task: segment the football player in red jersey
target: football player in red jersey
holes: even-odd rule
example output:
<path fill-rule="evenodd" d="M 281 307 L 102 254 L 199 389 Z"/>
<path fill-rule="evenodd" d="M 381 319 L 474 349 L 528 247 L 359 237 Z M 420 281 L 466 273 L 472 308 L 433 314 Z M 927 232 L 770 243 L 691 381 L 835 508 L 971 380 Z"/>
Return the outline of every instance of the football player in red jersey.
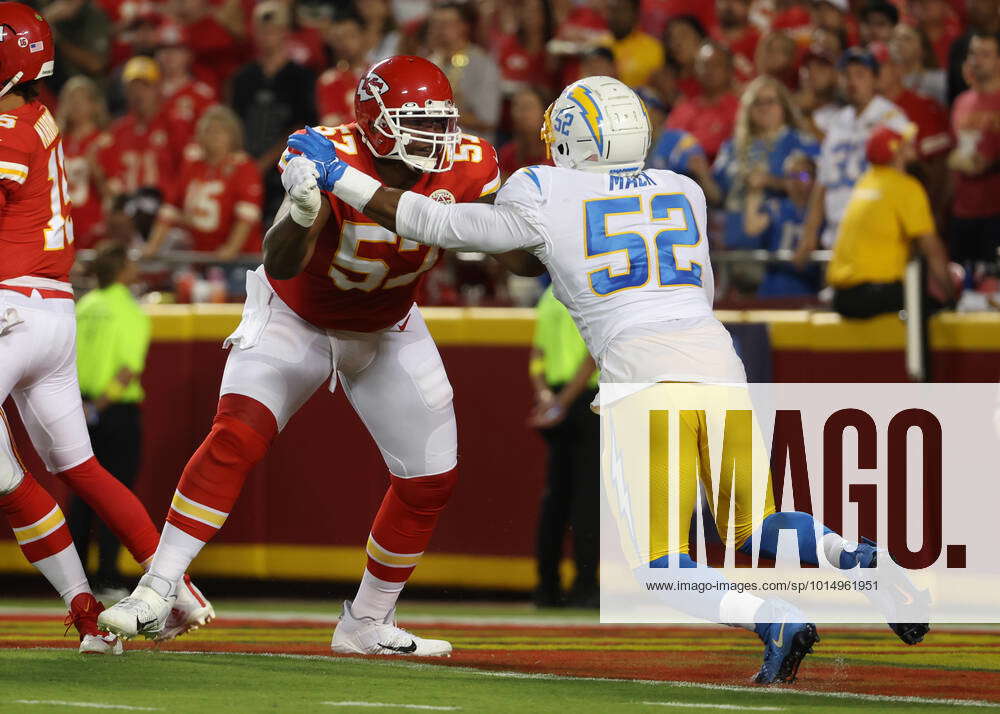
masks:
<path fill-rule="evenodd" d="M 20 3 L 0 2 L 0 403 L 12 396 L 33 444 L 50 472 L 57 474 L 102 517 L 139 563 L 146 564 L 155 549 L 159 535 L 137 497 L 98 464 L 91 449 L 76 375 L 74 302 L 68 274 L 73 262 L 73 227 L 60 131 L 50 112 L 37 100 L 38 80 L 52 74 L 54 63 L 53 39 L 48 24 L 32 9 Z M 121 642 L 99 632 L 96 619 L 101 607 L 92 594 L 59 506 L 26 469 L 16 450 L 7 422 L 0 410 L 0 512 L 4 512 L 25 555 L 50 582 L 71 609 L 66 623 L 75 625 L 81 637 L 80 652 L 121 654 Z M 168 627 L 174 635 L 206 622 L 214 613 L 186 579 Z"/>
<path fill-rule="evenodd" d="M 174 581 L 226 521 L 248 473 L 262 459 L 275 435 L 317 389 L 338 379 L 379 448 L 389 472 L 390 486 L 375 517 L 367 544 L 367 564 L 356 598 L 345 604 L 331 644 L 333 651 L 364 654 L 432 656 L 449 654 L 451 643 L 417 637 L 395 626 L 395 601 L 427 546 L 456 479 L 457 445 L 452 390 L 435 345 L 413 300 L 420 277 L 436 263 L 439 252 L 398 238 L 330 194 L 320 197 L 312 161 L 286 150 L 281 162 L 288 198 L 265 239 L 264 266 L 249 274 L 243 322 L 225 343 L 231 345 L 213 428 L 182 474 L 151 569 L 131 596 L 101 614 L 100 625 L 118 634 L 135 635 L 139 622 L 156 622 L 168 613 Z M 331 143 L 356 169 L 444 202 L 490 200 L 501 184 L 493 146 L 460 132 L 450 83 L 438 68 L 422 58 L 401 56 L 378 62 L 362 78 L 355 94 L 357 124 L 307 131 L 312 138 Z M 506 263 L 524 273 L 536 266 L 507 255 Z"/>
<path fill-rule="evenodd" d="M 154 225 L 145 252 L 147 256 L 156 255 L 172 226 L 180 226 L 188 233 L 194 250 L 214 252 L 220 260 L 231 260 L 242 252 L 259 252 L 261 248 L 261 205 L 263 198 L 262 179 L 256 164 L 243 150 L 242 125 L 233 110 L 217 104 L 206 111 L 198 123 L 196 156 L 186 163 L 176 184 L 167 196 Z"/>

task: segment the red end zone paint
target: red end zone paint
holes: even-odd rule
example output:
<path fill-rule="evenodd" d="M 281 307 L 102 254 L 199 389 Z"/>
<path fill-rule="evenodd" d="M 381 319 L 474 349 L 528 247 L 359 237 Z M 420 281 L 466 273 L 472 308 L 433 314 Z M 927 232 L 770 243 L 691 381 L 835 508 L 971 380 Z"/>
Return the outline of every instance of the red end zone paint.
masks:
<path fill-rule="evenodd" d="M 556 675 L 746 685 L 759 665 L 760 644 L 747 632 L 717 628 L 522 625 L 419 623 L 411 628 L 423 636 L 448 638 L 455 646 L 455 653 L 448 659 L 427 658 L 433 664 Z M 1000 654 L 1000 634 L 994 630 L 961 630 L 933 629 L 924 644 L 906 648 L 887 629 L 855 630 L 822 627 L 822 641 L 803 664 L 796 689 L 892 696 L 940 697 L 1000 701 L 1000 670 L 988 670 Z M 283 621 L 223 618 L 200 630 L 163 646 L 140 640 L 127 643 L 128 650 L 147 650 L 317 655 L 335 657 L 327 646 L 334 623 L 303 619 Z M 49 647 L 76 648 L 76 637 L 61 637 L 61 618 L 53 615 L 0 615 L 0 648 Z M 938 665 L 943 655 L 954 654 L 954 661 L 945 666 Z"/>

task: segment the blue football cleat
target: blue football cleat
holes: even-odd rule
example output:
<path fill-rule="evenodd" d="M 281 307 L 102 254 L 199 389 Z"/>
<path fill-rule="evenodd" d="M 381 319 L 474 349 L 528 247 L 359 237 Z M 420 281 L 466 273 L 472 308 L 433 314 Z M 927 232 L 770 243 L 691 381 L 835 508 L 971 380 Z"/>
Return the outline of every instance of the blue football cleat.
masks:
<path fill-rule="evenodd" d="M 784 614 L 780 622 L 760 623 L 754 629 L 765 645 L 763 665 L 752 681 L 758 684 L 791 683 L 795 681 L 798 669 L 804 657 L 811 652 L 813 647 L 820 640 L 815 624 L 788 621 L 788 617 L 802 614 L 787 605 L 782 613 L 780 608 L 776 614 Z"/>

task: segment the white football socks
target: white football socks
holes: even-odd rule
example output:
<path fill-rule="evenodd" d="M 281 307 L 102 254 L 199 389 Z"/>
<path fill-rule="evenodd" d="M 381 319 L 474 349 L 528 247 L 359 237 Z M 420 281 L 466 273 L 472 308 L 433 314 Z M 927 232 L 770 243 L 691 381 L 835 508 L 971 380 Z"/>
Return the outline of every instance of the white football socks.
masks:
<path fill-rule="evenodd" d="M 148 572 L 175 584 L 183 575 L 194 559 L 200 552 L 205 543 L 169 523 L 165 523 L 157 549 L 154 555 Z"/>
<path fill-rule="evenodd" d="M 377 578 L 366 569 L 364 573 L 357 593 L 351 605 L 351 612 L 356 618 L 369 617 L 381 622 L 395 606 L 399 596 L 405 585 L 405 582 L 391 582 Z"/>
<path fill-rule="evenodd" d="M 52 585 L 57 591 L 68 607 L 78 594 L 91 592 L 84 569 L 74 545 L 70 544 L 60 552 L 32 563 Z"/>
<path fill-rule="evenodd" d="M 736 626 L 755 632 L 755 617 L 759 609 L 765 603 L 762 599 L 746 593 L 727 592 L 722 598 L 719 605 L 719 622 Z"/>

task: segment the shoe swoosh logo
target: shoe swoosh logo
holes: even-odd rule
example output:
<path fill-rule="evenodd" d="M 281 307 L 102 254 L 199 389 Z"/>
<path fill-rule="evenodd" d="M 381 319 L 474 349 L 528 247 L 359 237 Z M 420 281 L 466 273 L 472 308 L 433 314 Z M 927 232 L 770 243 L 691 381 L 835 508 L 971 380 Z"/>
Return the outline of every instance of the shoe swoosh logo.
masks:
<path fill-rule="evenodd" d="M 398 326 L 398 330 L 402 332 L 403 331 L 405 331 L 405 329 L 409 321 L 410 317 L 409 315 L 408 315 L 405 320 L 402 321 Z"/>
<path fill-rule="evenodd" d="M 779 635 L 778 639 L 772 639 L 773 644 L 780 649 L 783 645 L 783 633 L 785 624 L 783 621 L 779 630 Z"/>
<path fill-rule="evenodd" d="M 904 599 L 903 605 L 906 606 L 913 604 L 914 600 L 913 596 L 908 593 L 902 589 L 899 585 L 894 585 L 897 591 L 901 594 Z"/>
<path fill-rule="evenodd" d="M 410 644 L 405 646 L 394 646 L 381 643 L 377 643 L 379 647 L 389 650 L 404 654 L 414 653 L 418 647 L 413 639 Z"/>
<path fill-rule="evenodd" d="M 154 619 L 146 621 L 142 621 L 136 618 L 137 626 L 137 630 L 141 631 L 150 626 L 155 624 L 158 620 Z"/>

